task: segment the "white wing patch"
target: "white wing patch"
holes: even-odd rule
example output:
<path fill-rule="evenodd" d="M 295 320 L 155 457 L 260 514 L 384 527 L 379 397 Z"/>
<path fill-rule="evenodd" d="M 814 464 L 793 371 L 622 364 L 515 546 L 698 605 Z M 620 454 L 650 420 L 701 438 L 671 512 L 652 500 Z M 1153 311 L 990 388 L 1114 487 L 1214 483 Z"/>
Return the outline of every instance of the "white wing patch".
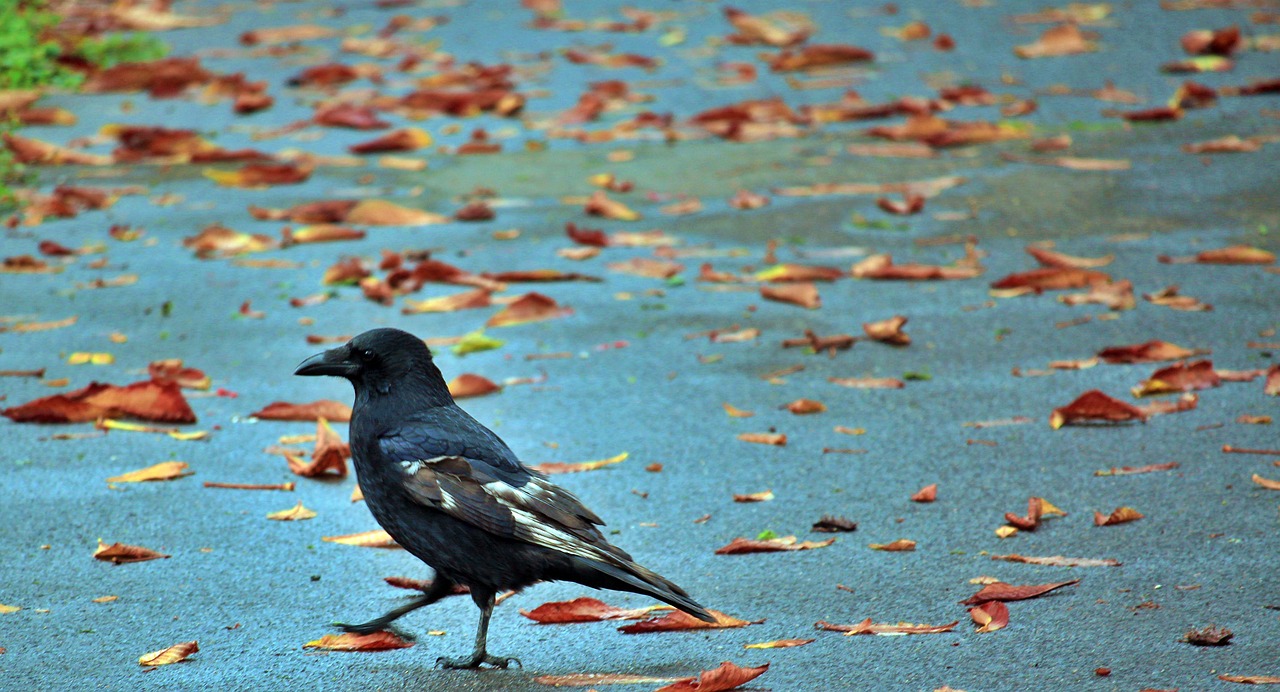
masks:
<path fill-rule="evenodd" d="M 416 475 L 422 466 L 422 462 L 418 461 L 402 461 L 401 465 L 406 474 L 412 476 Z"/>

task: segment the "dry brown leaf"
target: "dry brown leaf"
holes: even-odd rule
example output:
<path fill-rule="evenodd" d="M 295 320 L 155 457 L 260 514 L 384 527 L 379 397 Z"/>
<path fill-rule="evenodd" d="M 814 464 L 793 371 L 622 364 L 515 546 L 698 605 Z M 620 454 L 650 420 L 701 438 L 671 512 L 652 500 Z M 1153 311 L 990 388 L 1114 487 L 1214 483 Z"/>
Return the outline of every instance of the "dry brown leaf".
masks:
<path fill-rule="evenodd" d="M 795 535 L 770 539 L 750 539 L 742 537 L 735 538 L 728 544 L 716 550 L 714 554 L 723 555 L 731 555 L 770 552 L 801 551 L 825 547 L 835 542 L 835 538 L 819 541 L 799 541 Z"/>
<path fill-rule="evenodd" d="M 80 390 L 36 399 L 21 405 L 5 409 L 0 413 L 16 422 L 69 423 L 93 421 L 102 418 L 129 418 L 168 423 L 196 423 L 196 417 L 176 383 L 150 380 L 121 386 L 93 382 Z"/>
<path fill-rule="evenodd" d="M 775 433 L 740 433 L 737 437 L 737 439 L 748 442 L 780 446 L 785 446 L 787 442 L 787 438 L 785 434 Z"/>
<path fill-rule="evenodd" d="M 95 559 L 112 562 L 114 564 L 121 564 L 148 561 L 158 559 L 168 559 L 170 555 L 160 553 L 140 546 L 136 546 L 119 543 L 107 545 L 99 538 L 98 546 L 93 555 Z"/>
<path fill-rule="evenodd" d="M 553 624 L 591 622 L 609 620 L 638 620 L 649 616 L 656 610 L 670 610 L 670 606 L 656 605 L 631 609 L 619 608 L 590 597 L 582 597 L 567 601 L 545 603 L 532 610 L 519 610 L 520 614 L 541 624 Z"/>
<path fill-rule="evenodd" d="M 873 543 L 868 545 L 871 549 L 890 552 L 903 552 L 914 551 L 917 545 L 915 541 L 907 539 L 898 539 L 890 543 L 886 544 Z"/>
<path fill-rule="evenodd" d="M 403 639 L 391 631 L 379 631 L 368 634 L 343 633 L 339 635 L 327 634 L 304 645 L 304 648 L 308 648 L 333 651 L 379 651 L 408 648 L 413 646 L 414 642 Z"/>
<path fill-rule="evenodd" d="M 764 622 L 763 620 L 749 621 L 727 615 L 719 611 L 708 609 L 709 613 L 715 618 L 715 622 L 706 622 L 677 609 L 663 616 L 620 627 L 618 631 L 628 634 L 708 629 L 733 628 L 743 627 Z"/>
<path fill-rule="evenodd" d="M 200 650 L 196 641 L 189 641 L 173 645 L 164 649 L 145 654 L 139 658 L 139 665 L 148 667 L 166 665 L 183 661 Z"/>
<path fill-rule="evenodd" d="M 1145 518 L 1142 514 L 1135 509 L 1127 506 L 1117 508 L 1108 515 L 1104 515 L 1095 511 L 1094 516 L 1094 521 L 1096 526 L 1107 526 L 1130 522 Z"/>

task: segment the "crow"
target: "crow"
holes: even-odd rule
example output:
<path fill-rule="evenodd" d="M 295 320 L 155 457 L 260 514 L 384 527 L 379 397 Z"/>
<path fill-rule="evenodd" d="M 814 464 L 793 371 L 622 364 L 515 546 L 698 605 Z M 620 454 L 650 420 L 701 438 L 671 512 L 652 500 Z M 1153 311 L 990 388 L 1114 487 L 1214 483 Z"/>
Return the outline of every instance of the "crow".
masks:
<path fill-rule="evenodd" d="M 406 332 L 386 327 L 361 333 L 346 344 L 308 358 L 297 367 L 295 375 L 345 377 L 356 390 L 349 439 L 359 484 L 374 518 L 400 546 L 435 569 L 430 589 L 410 602 L 362 625 L 336 624 L 347 633 L 379 632 L 397 618 L 449 595 L 456 584 L 466 586 L 481 612 L 473 653 L 465 658 L 440 657 L 436 663 L 444 668 L 475 669 L 484 664 L 505 668 L 520 660 L 487 652 L 487 631 L 497 592 L 522 588 L 539 581 L 573 581 L 596 589 L 605 588 L 648 595 L 710 623 L 716 619 L 677 585 L 635 562 L 627 553 L 608 542 L 597 527 L 605 523 L 571 494 L 527 467 L 499 437 L 456 405 L 424 341 Z"/>

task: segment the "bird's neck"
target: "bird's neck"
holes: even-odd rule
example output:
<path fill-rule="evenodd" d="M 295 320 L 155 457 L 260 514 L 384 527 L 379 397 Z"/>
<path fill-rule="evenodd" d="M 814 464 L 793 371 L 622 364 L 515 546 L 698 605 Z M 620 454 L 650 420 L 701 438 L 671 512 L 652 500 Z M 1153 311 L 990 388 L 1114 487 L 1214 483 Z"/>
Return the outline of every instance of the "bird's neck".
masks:
<path fill-rule="evenodd" d="M 442 379 L 438 382 L 420 382 L 409 379 L 395 381 L 367 382 L 355 388 L 355 408 L 362 408 L 367 405 L 390 406 L 410 412 L 431 408 L 454 405 L 454 401 Z"/>

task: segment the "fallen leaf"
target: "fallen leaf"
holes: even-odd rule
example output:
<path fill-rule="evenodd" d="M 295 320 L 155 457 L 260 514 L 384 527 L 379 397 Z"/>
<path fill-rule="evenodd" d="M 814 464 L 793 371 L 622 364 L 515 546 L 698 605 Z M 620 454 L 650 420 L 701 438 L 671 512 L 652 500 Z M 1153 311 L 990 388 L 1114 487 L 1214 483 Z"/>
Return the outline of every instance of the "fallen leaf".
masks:
<path fill-rule="evenodd" d="M 288 163 L 250 163 L 235 171 L 226 171 L 209 168 L 203 171 L 203 175 L 222 187 L 261 188 L 274 185 L 303 183 L 310 177 L 312 170 L 310 166 Z"/>
<path fill-rule="evenodd" d="M 623 452 L 612 457 L 600 460 L 574 463 L 556 463 L 552 462 L 533 465 L 530 468 L 541 473 L 554 474 L 575 473 L 596 470 L 622 462 L 629 457 L 629 452 Z"/>
<path fill-rule="evenodd" d="M 703 671 L 695 678 L 683 678 L 654 692 L 722 692 L 735 689 L 760 676 L 768 670 L 770 664 L 766 663 L 757 667 L 743 667 L 725 660 L 717 669 Z"/>
<path fill-rule="evenodd" d="M 177 461 L 165 461 L 146 468 L 107 478 L 108 483 L 125 483 L 170 480 L 192 475 L 187 462 Z"/>
<path fill-rule="evenodd" d="M 1036 291 L 1059 290 L 1082 288 L 1098 284 L 1110 283 L 1112 279 L 1107 274 L 1093 270 L 1068 267 L 1047 267 L 1009 275 L 991 284 L 991 288 L 999 290 L 1018 289 L 1028 289 Z"/>
<path fill-rule="evenodd" d="M 838 385 L 851 388 L 874 389 L 888 388 L 895 389 L 900 389 L 905 387 L 905 383 L 901 380 L 894 378 L 843 378 L 829 377 L 828 381 Z"/>
<path fill-rule="evenodd" d="M 1136 510 L 1130 507 L 1119 507 L 1108 515 L 1104 515 L 1099 512 L 1094 511 L 1094 522 L 1096 526 L 1107 526 L 1136 521 L 1145 517 Z"/>
<path fill-rule="evenodd" d="M 340 402 L 331 400 L 318 400 L 304 404 L 297 404 L 286 402 L 273 402 L 259 411 L 252 413 L 252 417 L 267 420 L 296 421 L 316 421 L 322 418 L 334 422 L 350 422 L 351 408 Z"/>
<path fill-rule="evenodd" d="M 765 61 L 773 72 L 786 72 L 808 70 L 819 67 L 824 67 L 872 61 L 875 56 L 871 51 L 850 44 L 811 44 L 801 48 L 783 51 L 775 55 L 764 57 Z"/>
<path fill-rule="evenodd" d="M 807 399 L 798 399 L 787 404 L 785 408 L 792 413 L 798 415 L 811 414 L 825 412 L 827 409 L 826 405 L 818 401 Z"/>
<path fill-rule="evenodd" d="M 491 291 L 481 288 L 477 288 L 464 292 L 420 301 L 410 300 L 405 300 L 405 306 L 402 310 L 402 314 L 415 314 L 441 312 L 451 312 L 460 310 L 487 307 L 491 304 Z"/>
<path fill-rule="evenodd" d="M 1228 247 L 1202 251 L 1191 257 L 1173 257 L 1161 255 L 1157 259 L 1162 263 L 1188 263 L 1242 265 L 1267 265 L 1275 263 L 1275 253 L 1247 245 L 1236 245 Z"/>
<path fill-rule="evenodd" d="M 1181 361 L 1155 371 L 1150 377 L 1131 390 L 1135 397 L 1208 389 L 1220 386 L 1221 378 L 1213 368 L 1212 362 L 1208 360 L 1201 360 L 1188 363 Z"/>
<path fill-rule="evenodd" d="M 785 434 L 773 433 L 742 433 L 737 436 L 737 439 L 748 442 L 780 446 L 785 446 L 787 442 L 787 438 Z"/>
<path fill-rule="evenodd" d="M 865 635 L 895 636 L 900 635 L 935 634 L 950 632 L 960 623 L 956 621 L 943 625 L 913 624 L 909 623 L 887 624 L 873 623 L 870 617 L 859 623 L 851 625 L 842 625 L 821 621 L 815 622 L 815 627 L 822 630 L 843 632 L 846 636 Z"/>
<path fill-rule="evenodd" d="M 1093 472 L 1095 476 L 1110 476 L 1129 475 L 1170 470 L 1180 467 L 1179 462 L 1167 462 L 1169 463 L 1154 464 L 1137 467 L 1126 466 L 1120 467 L 1113 467 L 1108 470 L 1101 470 Z"/>
<path fill-rule="evenodd" d="M 770 552 L 797 551 L 814 549 L 828 546 L 835 542 L 835 538 L 819 541 L 798 541 L 795 535 L 761 540 L 741 537 L 734 538 L 730 543 L 716 550 L 715 555 L 731 555 Z"/>
<path fill-rule="evenodd" d="M 59 423 L 87 422 L 102 418 L 128 418 L 171 423 L 195 423 L 197 418 L 175 383 L 150 380 L 128 385 L 124 387 L 94 382 L 79 390 L 36 399 L 16 407 L 5 409 L 0 413 L 16 422 Z"/>
<path fill-rule="evenodd" d="M 323 541 L 361 547 L 388 548 L 395 549 L 401 548 L 385 530 L 373 530 L 359 533 L 337 536 L 322 536 Z"/>
<path fill-rule="evenodd" d="M 197 235 L 182 239 L 183 246 L 193 249 L 199 258 L 223 257 L 263 251 L 276 247 L 276 242 L 267 235 L 242 233 L 216 224 L 204 227 Z"/>
<path fill-rule="evenodd" d="M 994 560 L 1051 566 L 1078 567 L 1121 566 L 1120 562 L 1113 559 L 1076 558 L 1059 556 L 1039 557 L 1031 557 L 1014 554 L 1007 555 L 992 555 L 990 559 Z"/>
<path fill-rule="evenodd" d="M 908 539 L 898 539 L 890 543 L 886 544 L 873 543 L 868 546 L 875 550 L 893 552 L 903 552 L 914 551 L 916 547 L 916 542 Z"/>
<path fill-rule="evenodd" d="M 484 326 L 491 327 L 507 326 L 559 318 L 572 314 L 572 308 L 561 306 L 552 298 L 536 292 L 529 292 L 516 299 L 490 318 Z"/>
<path fill-rule="evenodd" d="M 1002 582 L 996 582 L 986 585 L 977 593 L 965 600 L 960 602 L 965 605 L 976 605 L 990 601 L 1006 601 L 1024 600 L 1038 597 L 1061 587 L 1079 583 L 1079 578 L 1068 581 L 1038 585 L 1012 585 Z"/>
<path fill-rule="evenodd" d="M 671 681 L 675 678 L 616 673 L 579 673 L 560 675 L 541 675 L 533 678 L 535 683 L 555 687 L 593 687 L 598 685 L 666 683 Z"/>
<path fill-rule="evenodd" d="M 923 487 L 909 498 L 911 501 L 921 503 L 930 503 L 936 501 L 937 495 L 937 484 L 933 483 Z"/>
<path fill-rule="evenodd" d="M 1227 646 L 1233 637 L 1233 632 L 1227 628 L 1210 625 L 1203 628 L 1190 630 L 1184 634 L 1183 641 L 1198 646 Z"/>
<path fill-rule="evenodd" d="M 759 492 L 748 494 L 733 494 L 733 501 L 740 503 L 753 503 L 773 500 L 775 496 L 771 489 Z"/>
<path fill-rule="evenodd" d="M 968 611 L 975 624 L 980 625 L 974 632 L 979 633 L 987 633 L 1002 629 L 1009 624 L 1009 612 L 1007 606 L 1002 601 L 988 601 L 972 608 Z"/>
<path fill-rule="evenodd" d="M 870 339 L 895 346 L 905 346 L 911 343 L 911 337 L 903 332 L 902 328 L 909 319 L 899 315 L 878 321 L 862 324 L 864 332 Z"/>
<path fill-rule="evenodd" d="M 1248 684 L 1280 684 L 1280 676 L 1262 675 L 1233 675 L 1223 674 L 1218 676 L 1218 679 L 1229 682 Z"/>
<path fill-rule="evenodd" d="M 300 500 L 294 507 L 288 509 L 270 513 L 266 515 L 268 519 L 280 521 L 298 521 L 312 519 L 318 515 L 314 510 L 304 507 Z"/>
<path fill-rule="evenodd" d="M 1081 395 L 1068 405 L 1054 409 L 1050 419 L 1051 427 L 1056 430 L 1066 425 L 1074 425 L 1084 422 L 1101 422 L 1114 423 L 1136 420 L 1145 422 L 1149 414 L 1125 402 L 1113 398 L 1098 390 L 1090 390 Z"/>
<path fill-rule="evenodd" d="M 749 621 L 729 616 L 719 611 L 709 609 L 708 612 L 715 618 L 715 622 L 706 622 L 677 609 L 663 616 L 620 627 L 618 631 L 627 634 L 708 629 L 733 628 L 738 628 L 763 622 L 763 620 Z"/>
<path fill-rule="evenodd" d="M 684 269 L 684 265 L 670 261 L 636 257 L 620 262 L 611 262 L 606 265 L 611 271 L 651 278 L 668 279 L 680 273 Z"/>
<path fill-rule="evenodd" d="M 413 646 L 414 642 L 403 639 L 394 633 L 386 630 L 366 634 L 344 633 L 336 635 L 332 634 L 327 634 L 318 639 L 305 644 L 303 648 L 308 648 L 333 651 L 379 651 L 408 648 Z"/>
<path fill-rule="evenodd" d="M 171 664 L 186 660 L 190 656 L 200 650 L 196 641 L 189 641 L 173 645 L 164 649 L 145 654 L 138 659 L 139 665 L 144 666 L 159 666 Z"/>
<path fill-rule="evenodd" d="M 1073 23 L 1066 23 L 1047 29 L 1035 42 L 1014 47 L 1014 51 L 1017 56 L 1026 59 L 1069 55 L 1097 51 L 1097 43 L 1092 40 L 1093 36 L 1082 31 Z"/>
<path fill-rule="evenodd" d="M 608 197 L 603 190 L 597 190 L 591 196 L 583 208 L 587 214 L 615 220 L 630 221 L 635 221 L 642 218 L 640 214 L 624 204 Z"/>
<path fill-rule="evenodd" d="M 1271 490 L 1280 490 L 1280 480 L 1268 479 L 1257 474 L 1253 474 L 1250 479 L 1256 484 L 1263 488 Z"/>
<path fill-rule="evenodd" d="M 1178 360 L 1199 355 L 1206 355 L 1210 351 L 1203 349 L 1187 349 L 1170 343 L 1157 340 L 1153 340 L 1145 343 L 1129 345 L 1107 347 L 1095 354 L 1104 361 L 1110 364 L 1127 364 L 1156 362 L 1170 360 Z"/>
<path fill-rule="evenodd" d="M 570 601 L 552 602 L 545 603 L 532 610 L 519 610 L 520 614 L 541 624 L 552 624 L 590 622 L 609 620 L 639 620 L 649 616 L 654 610 L 669 610 L 671 606 L 657 605 L 631 609 L 619 608 L 590 597 L 580 597 Z"/>
<path fill-rule="evenodd" d="M 794 639 L 782 639 L 743 645 L 745 649 L 760 649 L 791 648 L 806 645 L 816 640 L 810 639 L 792 638 Z"/>
<path fill-rule="evenodd" d="M 732 417 L 739 418 L 747 418 L 755 415 L 754 411 L 749 411 L 737 408 L 727 403 L 723 403 L 722 406 L 727 414 Z"/>
<path fill-rule="evenodd" d="M 420 128 L 405 128 L 393 131 L 377 138 L 349 146 L 347 150 L 354 154 L 363 154 L 412 151 L 431 146 L 433 142 L 431 135 Z"/>
<path fill-rule="evenodd" d="M 183 388 L 202 390 L 208 390 L 211 384 L 211 378 L 201 370 L 184 366 L 182 359 L 167 359 L 152 362 L 148 364 L 148 374 L 155 380 L 171 381 Z"/>
<path fill-rule="evenodd" d="M 98 546 L 93 555 L 95 559 L 112 562 L 114 564 L 121 564 L 139 562 L 172 557 L 169 555 L 160 553 L 143 547 L 117 543 L 107 545 L 99 538 Z"/>
<path fill-rule="evenodd" d="M 843 517 L 828 515 L 823 515 L 819 520 L 812 525 L 811 530 L 817 532 L 824 532 L 828 533 L 841 532 L 851 532 L 857 530 L 857 523 Z"/>

